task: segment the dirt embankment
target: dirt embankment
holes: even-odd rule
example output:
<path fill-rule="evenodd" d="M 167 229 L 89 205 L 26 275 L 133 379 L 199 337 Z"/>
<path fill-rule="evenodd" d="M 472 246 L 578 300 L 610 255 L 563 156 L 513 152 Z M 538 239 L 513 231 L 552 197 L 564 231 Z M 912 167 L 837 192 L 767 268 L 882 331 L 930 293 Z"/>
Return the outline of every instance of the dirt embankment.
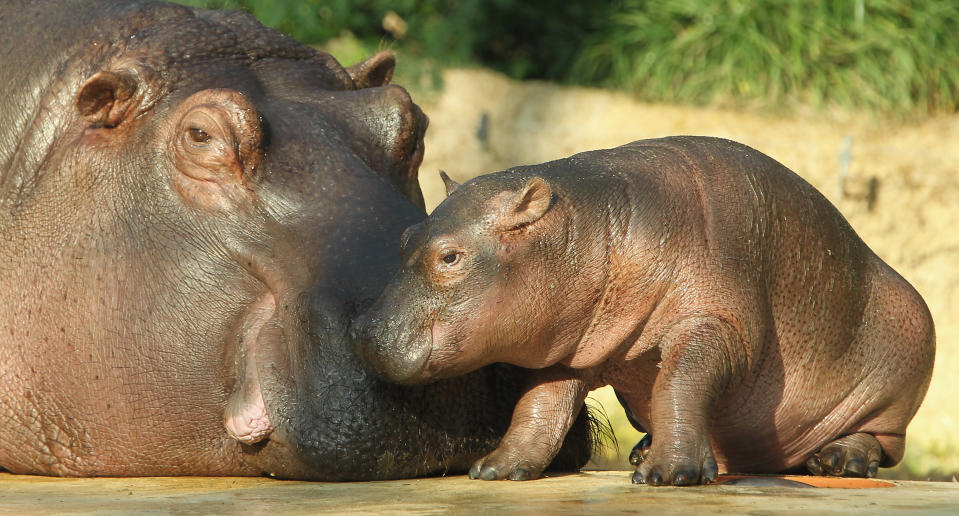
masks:
<path fill-rule="evenodd" d="M 910 281 L 924 297 L 936 320 L 938 340 L 936 369 L 926 401 L 910 427 L 905 466 L 914 475 L 959 472 L 959 411 L 954 400 L 959 384 L 959 230 L 955 226 L 959 220 L 959 116 L 936 118 L 917 123 L 897 123 L 865 115 L 807 114 L 776 117 L 731 110 L 643 104 L 623 94 L 538 83 L 519 83 L 483 70 L 449 70 L 444 73 L 444 90 L 422 106 L 432 121 L 426 140 L 426 155 L 420 174 L 429 210 L 441 201 L 444 193 L 436 170 L 443 169 L 458 181 L 517 165 L 539 163 L 587 150 L 612 147 L 640 139 L 683 134 L 719 136 L 742 142 L 770 155 L 811 182 L 835 204 L 874 251 Z M 596 395 L 610 413 L 622 448 L 628 452 L 633 438 L 608 392 Z"/>

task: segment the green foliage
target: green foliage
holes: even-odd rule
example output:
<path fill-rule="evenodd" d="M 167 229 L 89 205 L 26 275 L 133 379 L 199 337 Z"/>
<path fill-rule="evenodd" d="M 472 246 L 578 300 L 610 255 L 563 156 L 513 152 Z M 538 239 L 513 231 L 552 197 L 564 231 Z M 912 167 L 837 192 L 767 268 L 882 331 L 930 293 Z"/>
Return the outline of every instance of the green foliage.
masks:
<path fill-rule="evenodd" d="M 369 1 L 365 2 L 352 2 L 345 0 L 322 1 L 318 0 L 277 1 L 265 0 L 175 0 L 182 4 L 213 9 L 241 9 L 249 12 L 265 24 L 289 35 L 304 43 L 313 44 L 321 43 L 339 36 L 344 30 L 348 30 L 352 27 L 378 27 L 383 14 L 377 18 L 372 4 L 381 3 L 385 6 L 386 2 Z"/>
<path fill-rule="evenodd" d="M 264 22 L 308 44 L 322 44 L 349 33 L 367 49 L 388 45 L 406 56 L 419 56 L 446 65 L 478 64 L 498 69 L 516 78 L 538 78 L 624 89 L 648 100 L 691 103 L 744 102 L 771 105 L 800 102 L 818 105 L 841 105 L 887 112 L 955 112 L 959 96 L 959 4 L 944 0 L 732 0 L 725 2 L 703 2 L 699 0 L 615 0 L 610 2 L 533 0 L 181 0 L 188 4 L 216 8 L 243 8 Z M 394 11 L 406 30 L 384 29 L 383 19 Z"/>
<path fill-rule="evenodd" d="M 389 41 L 393 46 L 411 54 L 433 58 L 445 64 L 460 65 L 477 63 L 503 70 L 515 77 L 560 77 L 578 50 L 578 43 L 593 27 L 585 21 L 595 18 L 596 8 L 585 1 L 559 2 L 540 0 L 280 0 L 178 0 L 179 3 L 209 8 L 238 8 L 250 12 L 264 23 L 309 44 L 321 44 L 348 33 L 363 41 Z M 406 25 L 405 34 L 391 33 L 383 28 L 383 21 L 389 12 L 395 12 Z"/>
<path fill-rule="evenodd" d="M 887 111 L 955 111 L 959 97 L 959 5 L 941 0 L 860 0 L 836 2 L 805 0 L 783 0 L 707 2 L 692 0 L 624 0 L 619 11 L 612 14 L 606 32 L 589 36 L 571 68 L 570 80 L 627 89 L 649 99 L 702 103 L 735 99 L 777 103 L 785 101 L 843 105 Z"/>

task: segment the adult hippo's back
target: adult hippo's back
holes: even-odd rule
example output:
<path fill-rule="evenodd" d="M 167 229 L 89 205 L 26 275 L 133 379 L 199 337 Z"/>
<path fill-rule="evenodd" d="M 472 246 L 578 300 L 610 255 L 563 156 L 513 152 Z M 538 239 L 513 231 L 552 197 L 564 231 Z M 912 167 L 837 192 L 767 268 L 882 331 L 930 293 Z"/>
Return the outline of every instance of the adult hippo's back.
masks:
<path fill-rule="evenodd" d="M 462 469 L 495 446 L 519 393 L 519 370 L 498 366 L 462 379 L 425 388 L 404 388 L 383 384 L 365 373 L 348 350 L 348 321 L 376 296 L 399 261 L 394 245 L 403 229 L 424 217 L 416 176 L 427 121 L 402 88 L 388 85 L 394 58 L 384 52 L 346 70 L 329 56 L 299 44 L 240 13 L 206 11 L 160 3 L 41 2 L 13 0 L 0 6 L 0 264 L 0 467 L 16 472 L 64 475 L 274 475 L 328 480 L 386 478 Z M 589 455 L 583 418 L 560 464 L 578 467 Z"/>

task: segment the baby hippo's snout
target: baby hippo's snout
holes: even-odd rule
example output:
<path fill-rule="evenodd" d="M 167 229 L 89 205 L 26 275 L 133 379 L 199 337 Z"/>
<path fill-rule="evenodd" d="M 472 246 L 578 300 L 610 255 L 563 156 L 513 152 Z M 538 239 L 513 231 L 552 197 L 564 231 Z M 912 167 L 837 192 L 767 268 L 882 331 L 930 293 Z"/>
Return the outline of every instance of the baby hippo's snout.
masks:
<path fill-rule="evenodd" d="M 351 329 L 352 351 L 361 362 L 382 378 L 391 382 L 412 384 L 425 382 L 424 370 L 431 350 L 429 341 L 419 343 L 415 333 L 406 328 L 400 321 L 392 317 L 384 317 L 368 312 L 356 317 L 353 321 Z"/>

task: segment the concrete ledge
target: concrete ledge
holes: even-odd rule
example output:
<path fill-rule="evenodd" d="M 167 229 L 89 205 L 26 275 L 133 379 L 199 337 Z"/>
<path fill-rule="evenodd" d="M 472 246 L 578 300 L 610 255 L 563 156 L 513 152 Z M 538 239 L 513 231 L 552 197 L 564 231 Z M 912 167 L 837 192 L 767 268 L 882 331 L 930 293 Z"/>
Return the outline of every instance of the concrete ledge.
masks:
<path fill-rule="evenodd" d="M 319 483 L 273 480 L 266 478 L 228 478 L 184 477 L 73 479 L 22 476 L 0 473 L 0 514 L 91 514 L 120 513 L 155 514 L 393 514 L 499 514 L 509 512 L 525 514 L 620 514 L 641 512 L 651 514 L 740 513 L 865 514 L 914 512 L 926 514 L 959 514 L 959 483 L 886 481 L 892 488 L 804 488 L 747 485 L 757 478 L 767 484 L 770 477 L 749 477 L 745 483 L 676 488 L 636 486 L 629 483 L 631 471 L 596 471 L 550 477 L 530 482 L 475 482 L 463 476 L 362 483 Z"/>

